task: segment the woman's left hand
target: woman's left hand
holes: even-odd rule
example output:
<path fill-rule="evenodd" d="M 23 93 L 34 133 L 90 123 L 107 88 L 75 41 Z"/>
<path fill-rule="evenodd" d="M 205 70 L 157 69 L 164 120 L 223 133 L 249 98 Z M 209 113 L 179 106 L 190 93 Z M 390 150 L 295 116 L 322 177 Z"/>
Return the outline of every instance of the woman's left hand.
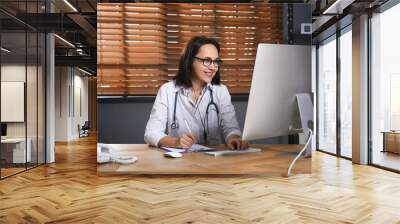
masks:
<path fill-rule="evenodd" d="M 241 137 L 237 135 L 232 135 L 228 138 L 227 142 L 227 146 L 231 149 L 235 149 L 240 150 L 249 148 L 248 147 L 248 142 L 241 139 Z"/>

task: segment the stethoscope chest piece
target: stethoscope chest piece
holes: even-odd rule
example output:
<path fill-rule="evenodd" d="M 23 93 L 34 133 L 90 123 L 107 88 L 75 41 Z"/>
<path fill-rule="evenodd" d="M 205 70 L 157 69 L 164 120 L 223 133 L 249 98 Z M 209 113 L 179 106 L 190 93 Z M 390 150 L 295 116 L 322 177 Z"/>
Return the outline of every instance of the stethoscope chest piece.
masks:
<path fill-rule="evenodd" d="M 171 129 L 175 129 L 179 128 L 178 122 L 177 124 L 176 121 L 173 121 L 173 123 L 171 123 Z"/>

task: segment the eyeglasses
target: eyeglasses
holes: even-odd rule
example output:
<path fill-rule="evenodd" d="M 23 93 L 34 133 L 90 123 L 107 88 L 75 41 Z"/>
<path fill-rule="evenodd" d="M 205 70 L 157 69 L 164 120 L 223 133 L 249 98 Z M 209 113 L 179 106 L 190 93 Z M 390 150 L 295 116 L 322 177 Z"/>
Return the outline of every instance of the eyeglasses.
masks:
<path fill-rule="evenodd" d="M 194 58 L 198 60 L 202 61 L 202 64 L 207 67 L 211 66 L 211 64 L 212 64 L 217 67 L 220 67 L 221 66 L 223 61 L 222 60 L 218 58 L 214 60 L 211 60 L 213 59 L 206 57 L 208 58 L 200 58 L 195 56 Z"/>

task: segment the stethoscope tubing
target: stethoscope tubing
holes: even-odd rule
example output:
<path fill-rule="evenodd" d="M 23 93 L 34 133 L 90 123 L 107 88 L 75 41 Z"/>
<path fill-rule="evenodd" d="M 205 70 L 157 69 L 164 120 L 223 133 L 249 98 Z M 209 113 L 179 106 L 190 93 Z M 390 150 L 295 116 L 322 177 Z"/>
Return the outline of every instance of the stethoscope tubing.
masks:
<path fill-rule="evenodd" d="M 213 92 L 211 88 L 209 88 L 210 96 L 211 99 L 208 105 L 207 104 L 206 113 L 205 122 L 207 126 L 207 131 L 208 129 L 208 117 L 210 106 L 214 106 L 218 117 L 219 115 L 219 109 L 217 105 L 214 101 L 213 96 Z M 176 115 L 176 111 L 178 96 L 178 92 L 176 92 L 175 95 L 174 105 L 173 116 L 173 120 L 171 124 L 171 129 L 175 129 L 179 128 L 179 124 L 177 122 Z M 204 137 L 207 142 L 207 136 L 206 127 L 202 127 L 204 128 Z"/>

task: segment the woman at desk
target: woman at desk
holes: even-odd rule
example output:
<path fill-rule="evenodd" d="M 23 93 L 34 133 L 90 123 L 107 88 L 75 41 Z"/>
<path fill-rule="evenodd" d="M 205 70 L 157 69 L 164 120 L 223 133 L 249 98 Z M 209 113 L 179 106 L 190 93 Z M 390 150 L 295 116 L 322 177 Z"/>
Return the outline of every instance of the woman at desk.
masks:
<path fill-rule="evenodd" d="M 241 139 L 241 133 L 236 116 L 227 87 L 221 83 L 220 67 L 223 61 L 219 58 L 220 46 L 216 39 L 199 36 L 192 38 L 188 43 L 179 63 L 179 69 L 173 81 L 166 83 L 160 87 L 147 124 L 144 138 L 147 143 L 154 146 L 163 147 L 189 148 L 195 143 L 211 145 L 225 143 L 232 149 L 245 149 L 249 144 Z"/>

